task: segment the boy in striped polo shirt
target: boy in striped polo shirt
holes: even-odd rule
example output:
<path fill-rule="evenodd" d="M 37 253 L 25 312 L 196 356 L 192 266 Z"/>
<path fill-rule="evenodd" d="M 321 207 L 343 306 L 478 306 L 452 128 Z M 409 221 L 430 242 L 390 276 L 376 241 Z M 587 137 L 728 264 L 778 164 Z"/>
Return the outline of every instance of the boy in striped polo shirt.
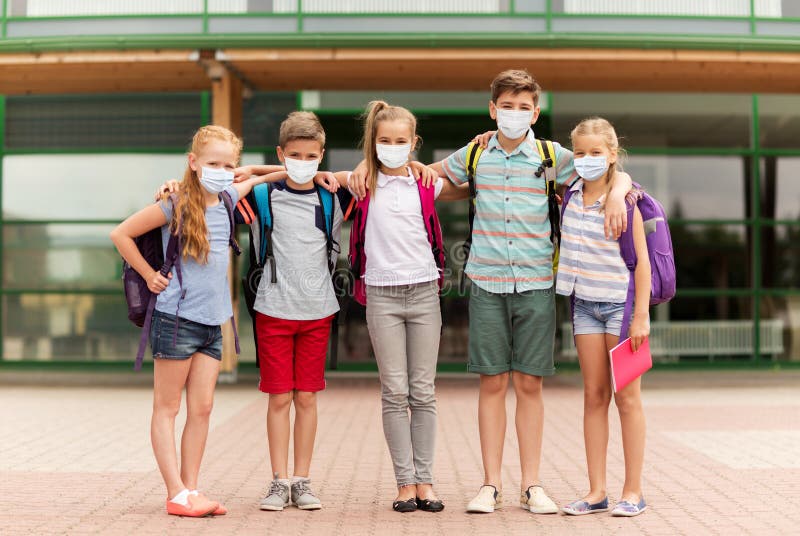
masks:
<path fill-rule="evenodd" d="M 553 354 L 556 323 L 552 265 L 553 247 L 551 241 L 545 178 L 535 176 L 541 162 L 531 125 L 538 119 L 540 87 L 527 71 L 509 70 L 501 73 L 492 81 L 489 114 L 500 128 L 490 139 L 477 165 L 475 179 L 477 194 L 472 246 L 465 271 L 472 282 L 469 309 L 469 370 L 481 374 L 478 418 L 484 470 L 484 484 L 466 509 L 470 512 L 491 512 L 502 505 L 501 470 L 506 421 L 505 401 L 509 380 L 513 381 L 517 402 L 515 418 L 521 463 L 521 506 L 535 513 L 556 513 L 559 509 L 543 490 L 538 478 L 543 426 L 542 377 L 554 374 Z M 625 195 L 631 187 L 630 176 L 624 175 L 610 195 L 606 208 L 606 226 L 617 236 L 625 224 Z M 431 167 L 457 185 L 467 182 L 466 146 Z M 577 179 L 571 152 L 555 143 L 557 182 L 563 187 Z"/>

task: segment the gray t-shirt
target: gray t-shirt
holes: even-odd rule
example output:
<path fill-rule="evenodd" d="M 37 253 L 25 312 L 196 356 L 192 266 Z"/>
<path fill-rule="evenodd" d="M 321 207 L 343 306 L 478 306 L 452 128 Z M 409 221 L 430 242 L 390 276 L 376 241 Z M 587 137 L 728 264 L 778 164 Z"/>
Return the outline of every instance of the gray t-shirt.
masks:
<path fill-rule="evenodd" d="M 254 305 L 255 310 L 268 316 L 289 320 L 316 320 L 335 314 L 339 309 L 328 266 L 324 216 L 316 190 L 294 190 L 280 181 L 274 185 L 271 195 L 273 226 L 272 236 L 273 252 L 275 257 L 277 282 L 272 284 L 269 264 L 265 266 L 263 275 L 260 281 Z M 343 217 L 339 197 L 334 194 L 334 221 L 332 233 L 334 241 L 339 242 Z M 257 221 L 254 230 L 254 235 L 258 237 Z M 336 251 L 332 253 L 335 262 Z"/>
<path fill-rule="evenodd" d="M 183 257 L 181 262 L 184 297 L 180 299 L 181 291 L 174 266 L 172 270 L 172 278 L 167 288 L 157 297 L 156 310 L 203 324 L 213 326 L 221 325 L 232 316 L 231 298 L 227 276 L 230 256 L 229 252 L 230 220 L 224 204 L 221 200 L 218 204 L 207 208 L 205 212 L 210 248 L 207 264 L 200 264 L 192 257 Z M 171 201 L 161 201 L 160 206 L 168 221 L 171 221 L 173 209 Z M 162 238 L 165 254 L 170 235 L 169 224 L 162 227 Z M 225 189 L 230 195 L 234 204 L 238 202 L 238 193 L 233 187 Z"/>

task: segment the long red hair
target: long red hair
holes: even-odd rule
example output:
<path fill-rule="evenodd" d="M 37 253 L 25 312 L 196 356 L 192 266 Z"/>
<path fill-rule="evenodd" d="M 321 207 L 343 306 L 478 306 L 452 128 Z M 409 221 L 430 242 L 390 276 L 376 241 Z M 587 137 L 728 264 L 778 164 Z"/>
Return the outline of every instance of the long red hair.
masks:
<path fill-rule="evenodd" d="M 198 172 L 193 170 L 187 165 L 177 198 L 177 202 L 174 211 L 175 216 L 171 223 L 171 232 L 176 232 L 179 227 L 182 231 L 182 253 L 185 258 L 192 257 L 199 263 L 207 263 L 210 247 L 205 216 L 206 204 L 203 187 L 200 182 Z M 242 140 L 227 128 L 214 125 L 209 125 L 200 128 L 193 137 L 190 149 L 190 153 L 200 156 L 206 145 L 213 140 L 219 140 L 230 143 L 235 150 L 237 163 L 242 149 Z"/>

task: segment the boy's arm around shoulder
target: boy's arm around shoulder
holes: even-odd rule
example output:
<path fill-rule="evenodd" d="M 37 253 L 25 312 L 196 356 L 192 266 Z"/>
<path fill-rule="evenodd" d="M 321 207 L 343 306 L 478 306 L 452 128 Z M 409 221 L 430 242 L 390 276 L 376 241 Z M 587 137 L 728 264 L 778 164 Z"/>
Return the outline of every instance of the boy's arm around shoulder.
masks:
<path fill-rule="evenodd" d="M 468 146 L 464 146 L 446 158 L 440 161 L 429 165 L 432 170 L 441 177 L 445 178 L 454 185 L 457 186 L 468 182 L 468 176 L 466 166 L 466 157 Z"/>
<path fill-rule="evenodd" d="M 455 185 L 450 180 L 444 179 L 438 179 L 442 181 L 442 189 L 436 201 L 458 201 L 468 199 L 470 195 L 468 184 Z"/>
<path fill-rule="evenodd" d="M 608 196 L 605 209 L 605 217 L 604 228 L 606 236 L 612 238 L 618 238 L 622 232 L 626 231 L 629 223 L 627 220 L 627 209 L 625 201 L 626 196 L 632 187 L 632 180 L 629 174 L 623 171 L 615 172 L 614 185 Z"/>
<path fill-rule="evenodd" d="M 285 170 L 281 170 L 262 175 L 257 175 L 240 182 L 234 182 L 233 187 L 237 192 L 239 199 L 246 197 L 256 185 L 269 182 L 274 182 L 286 179 L 287 175 Z"/>

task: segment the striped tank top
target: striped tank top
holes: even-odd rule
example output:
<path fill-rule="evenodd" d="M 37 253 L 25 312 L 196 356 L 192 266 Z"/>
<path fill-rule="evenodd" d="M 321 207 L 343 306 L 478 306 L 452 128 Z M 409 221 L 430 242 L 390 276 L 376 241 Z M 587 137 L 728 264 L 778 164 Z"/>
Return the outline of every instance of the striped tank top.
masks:
<path fill-rule="evenodd" d="M 574 191 L 564 212 L 560 255 L 556 286 L 556 293 L 564 295 L 573 295 L 580 299 L 596 302 L 625 303 L 631 274 L 620 254 L 619 244 L 616 240 L 606 238 L 604 234 L 604 216 L 601 210 L 603 198 L 588 207 L 584 206 L 582 194 L 583 180 L 579 180 L 570 188 Z"/>

